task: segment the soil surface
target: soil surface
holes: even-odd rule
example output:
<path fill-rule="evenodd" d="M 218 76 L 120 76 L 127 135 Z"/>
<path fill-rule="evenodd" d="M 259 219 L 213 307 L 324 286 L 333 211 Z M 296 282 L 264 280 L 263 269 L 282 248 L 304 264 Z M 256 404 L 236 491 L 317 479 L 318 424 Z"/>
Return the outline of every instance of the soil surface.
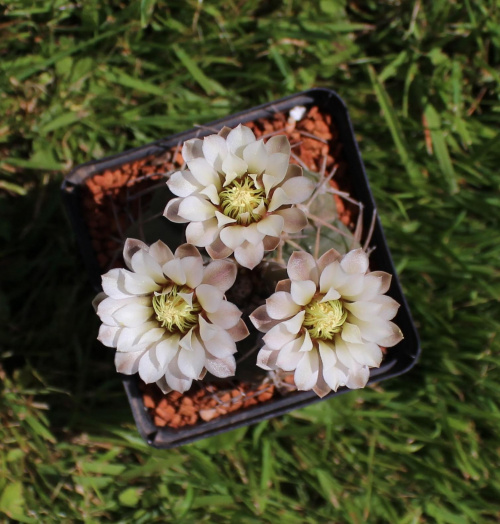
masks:
<path fill-rule="evenodd" d="M 103 273 L 114 267 L 123 267 L 122 250 L 127 231 L 136 224 L 141 222 L 156 189 L 165 185 L 167 174 L 180 169 L 184 166 L 180 143 L 161 154 L 125 164 L 114 170 L 106 170 L 87 179 L 83 188 L 83 203 L 84 215 L 99 265 Z M 281 377 L 280 384 L 260 380 L 257 384 L 250 381 L 220 381 L 195 383 L 189 392 L 182 394 L 175 392 L 164 395 L 155 384 L 148 385 L 141 383 L 144 403 L 151 415 L 156 426 L 176 428 L 209 421 L 215 418 L 271 400 L 275 396 L 285 394 L 294 389 L 292 375 Z M 336 189 L 351 193 L 346 166 L 342 158 L 342 147 L 335 124 L 329 114 L 322 114 L 318 107 L 312 106 L 300 121 L 296 122 L 283 113 L 277 112 L 267 117 L 243 124 L 252 129 L 257 138 L 266 138 L 280 134 L 287 135 L 292 147 L 292 161 L 311 171 L 324 173 L 327 177 L 335 168 L 335 175 L 329 183 Z M 346 226 L 354 231 L 358 207 L 334 194 L 335 203 L 339 217 Z"/>

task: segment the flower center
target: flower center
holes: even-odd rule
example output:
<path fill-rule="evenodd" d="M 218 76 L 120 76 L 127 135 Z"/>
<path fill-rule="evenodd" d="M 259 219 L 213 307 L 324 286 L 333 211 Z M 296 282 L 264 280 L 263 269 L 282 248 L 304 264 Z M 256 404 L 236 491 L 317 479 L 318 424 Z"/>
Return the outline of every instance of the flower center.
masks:
<path fill-rule="evenodd" d="M 305 307 L 305 315 L 303 325 L 309 332 L 310 337 L 323 340 L 332 340 L 335 334 L 340 332 L 347 317 L 347 312 L 344 308 L 340 300 L 332 300 L 321 303 L 318 298 Z"/>
<path fill-rule="evenodd" d="M 254 182 L 248 175 L 242 179 L 233 181 L 225 188 L 219 194 L 222 210 L 225 215 L 236 220 L 238 224 L 248 225 L 249 223 L 259 221 L 266 212 L 268 202 L 265 196 L 265 192 L 264 188 L 258 189 Z"/>
<path fill-rule="evenodd" d="M 170 332 L 180 331 L 181 333 L 185 333 L 199 322 L 199 313 L 202 309 L 200 305 L 193 296 L 191 305 L 181 294 L 192 294 L 192 290 L 187 287 L 181 287 L 174 284 L 171 288 L 168 288 L 153 297 L 152 305 L 156 314 L 156 318 L 162 327 L 166 328 Z"/>

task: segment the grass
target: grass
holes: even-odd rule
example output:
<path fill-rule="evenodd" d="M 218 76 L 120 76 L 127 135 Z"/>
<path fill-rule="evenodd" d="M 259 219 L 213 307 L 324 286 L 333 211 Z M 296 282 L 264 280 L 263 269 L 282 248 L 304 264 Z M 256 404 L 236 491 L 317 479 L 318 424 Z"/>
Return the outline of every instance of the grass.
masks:
<path fill-rule="evenodd" d="M 392 1 L 246 2 L 171 2 L 147 0 L 118 3 L 10 0 L 0 21 L 0 264 L 2 280 L 0 295 L 0 379 L 0 519 L 27 522 L 259 522 L 312 523 L 320 522 L 479 523 L 499 521 L 500 332 L 500 231 L 499 116 L 500 10 L 496 1 Z M 58 187 L 65 173 L 80 162 L 107 155 L 312 86 L 333 87 L 347 102 L 388 239 L 422 339 L 422 361 L 408 375 L 246 428 L 170 451 L 151 450 L 138 438 L 118 376 L 113 371 L 112 354 L 96 343 L 97 321 L 89 305 L 92 297 L 71 231 L 62 212 Z"/>

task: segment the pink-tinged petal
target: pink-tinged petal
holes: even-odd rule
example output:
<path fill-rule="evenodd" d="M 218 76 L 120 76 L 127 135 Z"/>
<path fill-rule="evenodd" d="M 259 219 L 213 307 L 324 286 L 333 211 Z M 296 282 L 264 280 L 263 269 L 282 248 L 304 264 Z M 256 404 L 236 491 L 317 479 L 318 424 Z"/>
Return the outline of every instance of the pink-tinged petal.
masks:
<path fill-rule="evenodd" d="M 346 342 L 358 343 L 362 343 L 362 333 L 358 325 L 349 322 L 345 322 L 342 327 L 341 336 L 342 340 Z"/>
<path fill-rule="evenodd" d="M 257 230 L 264 235 L 268 235 L 272 237 L 279 237 L 283 231 L 284 221 L 283 217 L 276 215 L 269 215 L 257 223 Z"/>
<path fill-rule="evenodd" d="M 381 295 L 374 298 L 373 302 L 381 306 L 378 316 L 385 320 L 389 320 L 393 319 L 396 315 L 400 306 L 400 304 L 392 298 L 388 296 Z"/>
<path fill-rule="evenodd" d="M 293 299 L 291 293 L 281 292 L 276 292 L 266 300 L 267 313 L 271 319 L 278 320 L 289 318 L 295 315 L 300 311 L 300 307 Z"/>
<path fill-rule="evenodd" d="M 178 258 L 175 258 L 163 265 L 162 270 L 166 276 L 176 284 L 181 285 L 186 285 L 186 275 L 184 270 L 184 266 L 182 260 Z"/>
<path fill-rule="evenodd" d="M 186 240 L 191 244 L 201 247 L 205 247 L 214 242 L 218 235 L 219 231 L 218 223 L 216 218 L 212 218 L 202 222 L 191 222 L 187 225 L 185 233 L 186 235 Z"/>
<path fill-rule="evenodd" d="M 196 289 L 196 296 L 200 304 L 205 311 L 209 313 L 215 313 L 221 305 L 223 298 L 223 292 L 219 289 L 213 286 L 206 284 L 200 284 Z"/>
<path fill-rule="evenodd" d="M 234 224 L 236 223 L 236 219 L 234 219 L 223 214 L 216 210 L 215 215 L 219 228 L 220 228 L 229 224 Z"/>
<path fill-rule="evenodd" d="M 355 302 L 353 303 L 345 303 L 344 307 L 354 315 L 361 320 L 370 321 L 379 317 L 382 306 L 374 302 Z"/>
<path fill-rule="evenodd" d="M 187 377 L 196 380 L 199 376 L 204 367 L 205 361 L 205 351 L 201 345 L 195 345 L 192 350 L 180 349 L 178 356 L 178 365 L 181 372 Z"/>
<path fill-rule="evenodd" d="M 156 359 L 161 367 L 165 369 L 173 358 L 175 357 L 179 349 L 179 345 L 180 337 L 178 334 L 174 334 L 162 340 L 155 346 L 154 350 Z"/>
<path fill-rule="evenodd" d="M 196 192 L 200 191 L 203 187 L 193 176 L 190 171 L 177 171 L 171 175 L 167 182 L 167 186 L 173 194 L 179 197 L 186 197 Z"/>
<path fill-rule="evenodd" d="M 150 306 L 145 306 L 134 303 L 130 303 L 115 311 L 114 316 L 115 320 L 125 327 L 137 327 L 145 323 L 153 316 L 154 312 L 153 308 Z"/>
<path fill-rule="evenodd" d="M 234 356 L 230 355 L 223 359 L 215 358 L 207 358 L 205 362 L 205 366 L 208 371 L 213 375 L 220 378 L 225 378 L 229 377 L 234 376 L 236 369 L 236 364 Z"/>
<path fill-rule="evenodd" d="M 151 293 L 160 290 L 161 286 L 158 284 L 151 278 L 149 276 L 130 272 L 128 270 L 122 269 L 120 275 L 123 279 L 123 289 L 131 295 L 142 295 Z"/>
<path fill-rule="evenodd" d="M 283 323 L 283 324 L 290 333 L 297 334 L 300 330 L 302 328 L 302 324 L 305 316 L 305 311 L 300 311 L 299 313 L 290 319 L 284 322 Z"/>
<path fill-rule="evenodd" d="M 272 137 L 266 142 L 265 147 L 269 155 L 272 155 L 278 153 L 286 155 L 289 159 L 291 151 L 291 147 L 288 138 L 284 135 L 277 135 Z"/>
<path fill-rule="evenodd" d="M 292 281 L 291 286 L 291 295 L 295 303 L 301 306 L 305 306 L 311 301 L 317 290 L 316 284 L 311 280 L 303 280 L 301 281 Z"/>
<path fill-rule="evenodd" d="M 165 375 L 165 379 L 169 387 L 173 390 L 183 393 L 188 390 L 189 390 L 192 384 L 192 379 L 186 377 L 180 370 L 178 364 L 178 353 L 169 363 Z"/>
<path fill-rule="evenodd" d="M 288 275 L 292 281 L 311 280 L 317 284 L 318 282 L 318 271 L 314 257 L 310 254 L 305 252 L 293 252 L 289 259 L 287 267 Z"/>
<path fill-rule="evenodd" d="M 193 289 L 200 285 L 203 277 L 203 261 L 201 257 L 194 257 L 193 256 L 182 258 L 183 267 L 186 277 L 186 285 L 192 289 Z"/>
<path fill-rule="evenodd" d="M 196 221 L 194 222 L 204 221 L 214 217 L 216 208 L 214 206 L 211 202 L 199 196 L 194 195 L 185 198 L 179 205 L 178 212 L 179 216 L 183 218 L 187 221 Z"/>
<path fill-rule="evenodd" d="M 226 126 L 222 127 L 217 134 L 222 137 L 222 138 L 227 139 L 227 137 L 232 130 L 230 127 Z"/>
<path fill-rule="evenodd" d="M 206 246 L 206 250 L 210 257 L 215 260 L 225 259 L 233 253 L 233 250 L 225 245 L 218 236 L 213 243 L 208 246 Z"/>
<path fill-rule="evenodd" d="M 353 297 L 359 295 L 363 288 L 365 276 L 360 274 L 346 274 L 347 278 L 342 284 L 336 287 L 343 297 L 349 300 L 353 300 Z"/>
<path fill-rule="evenodd" d="M 264 246 L 262 242 L 255 244 L 245 241 L 242 245 L 237 247 L 234 252 L 234 256 L 236 260 L 240 265 L 249 269 L 253 269 L 255 267 L 261 262 L 264 255 Z"/>
<path fill-rule="evenodd" d="M 127 327 L 122 328 L 118 334 L 118 337 L 116 343 L 117 351 L 123 352 L 138 351 L 142 347 L 147 347 L 147 345 L 139 344 L 139 340 L 145 333 L 151 329 L 154 329 L 158 327 L 158 323 L 155 321 L 150 321 L 139 326 L 131 328 Z"/>
<path fill-rule="evenodd" d="M 183 200 L 183 198 L 174 198 L 168 202 L 164 212 L 164 216 L 169 220 L 175 223 L 185 223 L 189 221 L 179 216 L 178 211 L 179 213 L 179 207 Z"/>
<path fill-rule="evenodd" d="M 245 240 L 244 233 L 244 226 L 236 225 L 231 225 L 223 228 L 220 232 L 220 239 L 225 245 L 233 250 L 237 247 L 241 245 Z"/>
<path fill-rule="evenodd" d="M 255 136 L 251 130 L 251 129 L 247 127 L 240 124 L 228 134 L 226 140 L 228 148 L 231 152 L 237 155 L 241 156 L 246 146 L 251 143 L 256 141 Z"/>
<path fill-rule="evenodd" d="M 170 260 L 174 258 L 173 254 L 169 247 L 160 240 L 158 240 L 150 246 L 149 250 L 149 254 L 162 266 Z"/>
<path fill-rule="evenodd" d="M 298 364 L 294 376 L 294 380 L 298 390 L 310 390 L 316 385 L 319 372 L 319 360 L 318 351 L 314 349 L 311 351 L 303 353 L 303 357 Z"/>
<path fill-rule="evenodd" d="M 119 325 L 114 316 L 115 312 L 124 306 L 133 303 L 145 306 L 151 306 L 151 297 L 131 297 L 123 299 L 114 299 L 105 295 L 106 298 L 99 303 L 96 313 L 104 324 L 111 326 L 117 326 Z"/>
<path fill-rule="evenodd" d="M 243 235 L 245 240 L 252 244 L 257 244 L 262 241 L 265 236 L 265 234 L 259 231 L 258 226 L 260 222 L 258 223 L 253 223 L 249 225 L 244 227 L 243 231 Z"/>
<path fill-rule="evenodd" d="M 321 362 L 320 364 L 320 368 L 316 385 L 314 386 L 313 391 L 319 396 L 317 397 L 323 398 L 332 391 L 331 390 L 331 389 L 326 382 L 323 377 L 323 371 L 321 367 Z"/>
<path fill-rule="evenodd" d="M 227 330 L 227 331 L 232 338 L 234 342 L 238 342 L 246 338 L 250 333 L 244 321 L 240 319 L 237 324 L 233 327 Z"/>
<path fill-rule="evenodd" d="M 147 252 L 149 251 L 149 247 L 143 242 L 137 239 L 127 238 L 124 245 L 123 254 L 124 261 L 126 265 L 129 269 L 132 269 L 131 260 L 132 256 L 140 250 Z"/>
<path fill-rule="evenodd" d="M 363 286 L 362 290 L 358 293 L 350 296 L 350 300 L 357 301 L 369 301 L 373 299 L 378 295 L 383 283 L 382 278 L 369 273 L 363 277 Z"/>
<path fill-rule="evenodd" d="M 298 204 L 308 199 L 311 195 L 314 189 L 314 182 L 306 177 L 295 177 L 295 178 L 288 180 L 275 190 L 268 208 L 269 212 L 273 211 L 284 205 Z"/>
<path fill-rule="evenodd" d="M 213 286 L 225 293 L 227 290 L 231 288 L 235 281 L 237 276 L 237 268 L 236 264 L 228 260 L 217 260 L 210 263 L 205 267 L 202 283 Z"/>
<path fill-rule="evenodd" d="M 141 249 L 140 249 L 131 257 L 130 264 L 133 271 L 137 274 L 146 275 L 158 283 L 165 283 L 166 281 L 162 271 L 161 266 L 149 253 Z"/>
<path fill-rule="evenodd" d="M 223 186 L 225 187 L 235 179 L 247 173 L 248 167 L 247 163 L 241 158 L 232 153 L 229 153 L 224 160 L 222 166 L 222 170 L 225 175 Z"/>
<path fill-rule="evenodd" d="M 181 259 L 188 257 L 193 257 L 197 258 L 202 259 L 201 255 L 198 249 L 194 246 L 189 243 L 184 243 L 177 247 L 175 251 L 175 257 Z"/>
<path fill-rule="evenodd" d="M 337 359 L 334 347 L 332 343 L 325 342 L 318 339 L 318 348 L 322 363 L 324 369 L 327 370 L 335 366 L 337 362 Z"/>
<path fill-rule="evenodd" d="M 332 248 L 326 252 L 318 259 L 317 264 L 320 272 L 321 272 L 330 264 L 340 259 L 341 258 L 341 254 L 337 251 Z"/>
<path fill-rule="evenodd" d="M 347 343 L 348 348 L 352 357 L 360 364 L 365 366 L 374 367 L 379 367 L 383 358 L 383 354 L 380 348 L 377 344 L 369 342 L 365 342 L 361 344 Z"/>
<path fill-rule="evenodd" d="M 221 181 L 219 176 L 213 167 L 208 163 L 206 159 L 201 157 L 193 159 L 187 162 L 189 169 L 193 176 L 196 180 L 202 187 L 206 187 L 213 184 L 220 190 L 221 188 Z"/>
<path fill-rule="evenodd" d="M 203 157 L 203 139 L 196 138 L 185 141 L 182 148 L 182 155 L 185 162 L 191 161 L 195 158 Z"/>
<path fill-rule="evenodd" d="M 200 331 L 201 340 L 208 353 L 207 357 L 214 357 L 224 359 L 233 354 L 237 351 L 235 342 L 228 332 L 223 329 L 219 328 L 215 331 L 215 335 L 207 340 L 205 340 Z"/>
<path fill-rule="evenodd" d="M 204 138 L 202 147 L 203 155 L 211 166 L 218 172 L 222 172 L 222 164 L 228 153 L 228 149 L 226 144 L 226 140 L 222 137 L 218 135 L 211 135 Z"/>
<path fill-rule="evenodd" d="M 286 175 L 284 179 L 283 178 L 283 182 L 288 181 L 288 180 L 303 176 L 303 171 L 301 167 L 295 164 L 290 164 L 288 167 Z"/>
<path fill-rule="evenodd" d="M 279 350 L 285 345 L 289 342 L 297 337 L 297 333 L 291 333 L 284 325 L 284 323 L 280 323 L 271 329 L 264 335 L 263 339 L 268 348 L 274 350 Z"/>
<path fill-rule="evenodd" d="M 267 346 L 263 346 L 259 352 L 257 356 L 257 366 L 267 371 L 274 370 L 277 368 L 276 362 L 279 355 L 279 351 L 270 350 Z"/>
<path fill-rule="evenodd" d="M 132 294 L 126 291 L 123 286 L 124 278 L 122 272 L 125 270 L 117 268 L 109 271 L 106 274 L 102 275 L 102 284 L 103 292 L 108 296 L 114 299 L 123 299 L 130 298 Z"/>
<path fill-rule="evenodd" d="M 212 184 L 202 189 L 199 193 L 207 197 L 213 205 L 217 206 L 220 204 L 220 200 L 219 193 L 216 187 Z"/>
<path fill-rule="evenodd" d="M 304 337 L 303 336 L 292 340 L 283 346 L 279 352 L 276 362 L 276 365 L 280 368 L 285 371 L 294 371 L 296 368 L 303 355 L 300 351 L 300 349 L 302 346 Z"/>
<path fill-rule="evenodd" d="M 335 345 L 336 355 L 339 361 L 340 362 L 349 369 L 352 367 L 357 365 L 356 362 L 350 352 L 347 343 L 337 336 L 335 339 Z"/>
<path fill-rule="evenodd" d="M 358 366 L 349 370 L 348 378 L 346 384 L 349 389 L 359 389 L 365 387 L 369 379 L 369 371 L 368 367 L 364 366 Z"/>
<path fill-rule="evenodd" d="M 165 377 L 162 377 L 157 381 L 155 383 L 162 392 L 162 393 L 166 395 L 172 391 L 172 388 L 169 387 L 166 381 Z"/>
<path fill-rule="evenodd" d="M 367 271 L 369 266 L 369 262 L 367 254 L 362 250 L 364 249 L 359 248 L 348 253 L 343 257 L 340 263 L 342 268 L 346 273 L 353 274 L 362 274 L 364 275 Z"/>
<path fill-rule="evenodd" d="M 333 262 L 325 267 L 322 272 L 320 278 L 319 282 L 320 292 L 325 294 L 331 289 L 339 290 L 337 288 L 347 281 L 348 277 L 343 271 L 340 266 L 339 262 Z"/>
<path fill-rule="evenodd" d="M 347 380 L 347 376 L 343 369 L 338 366 L 334 366 L 328 369 L 323 369 L 323 377 L 328 386 L 334 391 L 337 391 L 338 387 L 346 385 Z"/>
<path fill-rule="evenodd" d="M 280 243 L 281 239 L 277 237 L 266 236 L 262 241 L 264 249 L 264 251 L 274 251 L 278 245 Z"/>
<path fill-rule="evenodd" d="M 381 271 L 374 271 L 370 273 L 369 272 L 369 276 L 380 277 L 382 280 L 380 287 L 378 291 L 379 294 L 384 294 L 389 290 L 391 283 L 392 279 L 392 275 L 388 273 Z"/>
<path fill-rule="evenodd" d="M 156 358 L 155 352 L 151 349 L 144 353 L 140 360 L 138 368 L 139 375 L 143 381 L 147 384 L 155 382 L 163 376 L 166 370 L 162 367 L 160 365 Z"/>
<path fill-rule="evenodd" d="M 287 233 L 293 234 L 302 231 L 308 224 L 308 220 L 306 216 L 303 211 L 294 207 L 282 209 L 275 211 L 275 215 L 278 215 L 284 218 L 283 230 Z"/>
<path fill-rule="evenodd" d="M 386 324 L 389 324 L 390 334 L 380 340 L 379 344 L 384 347 L 391 347 L 399 343 L 404 337 L 399 327 L 395 324 L 393 322 L 387 321 Z"/>
<path fill-rule="evenodd" d="M 328 290 L 328 291 L 323 297 L 320 302 L 322 303 L 325 302 L 338 299 L 341 297 L 340 293 L 333 288 L 332 288 Z"/>
<path fill-rule="evenodd" d="M 262 305 L 257 308 L 249 317 L 252 323 L 255 327 L 258 330 L 265 333 L 269 331 L 273 327 L 279 323 L 279 321 L 273 319 L 267 314 L 267 305 Z"/>
<path fill-rule="evenodd" d="M 229 329 L 237 325 L 240 319 L 242 313 L 237 306 L 230 302 L 223 300 L 216 311 L 212 313 L 207 313 L 207 317 L 212 323 L 217 325 L 224 329 Z"/>
<path fill-rule="evenodd" d="M 243 158 L 248 166 L 248 172 L 253 174 L 257 174 L 259 175 L 263 173 L 267 163 L 268 155 L 267 151 L 264 145 L 263 140 L 258 140 L 247 145 L 243 151 Z"/>
<path fill-rule="evenodd" d="M 99 329 L 99 333 L 97 339 L 104 345 L 108 347 L 116 347 L 118 338 L 121 328 L 116 326 L 111 326 L 102 324 Z"/>
<path fill-rule="evenodd" d="M 116 351 L 114 361 L 117 372 L 127 375 L 132 375 L 138 372 L 139 365 L 140 361 L 146 350 L 140 350 L 142 351 L 124 353 Z"/>
<path fill-rule="evenodd" d="M 276 284 L 275 292 L 276 290 L 276 292 L 280 291 L 291 292 L 291 280 L 289 279 L 285 279 L 280 281 Z"/>

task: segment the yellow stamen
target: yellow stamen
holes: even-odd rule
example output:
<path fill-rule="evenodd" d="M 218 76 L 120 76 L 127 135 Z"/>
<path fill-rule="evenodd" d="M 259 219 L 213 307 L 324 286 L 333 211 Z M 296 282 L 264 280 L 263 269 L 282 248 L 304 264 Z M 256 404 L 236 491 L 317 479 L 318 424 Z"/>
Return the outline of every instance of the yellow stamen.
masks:
<path fill-rule="evenodd" d="M 199 320 L 199 313 L 202 309 L 200 305 L 193 296 L 192 306 L 178 293 L 192 293 L 192 289 L 185 287 L 180 287 L 174 284 L 172 287 L 153 297 L 152 305 L 156 314 L 156 318 L 162 327 L 166 328 L 168 331 L 185 333 L 198 324 Z"/>
<path fill-rule="evenodd" d="M 250 223 L 258 221 L 262 218 L 261 214 L 254 211 L 263 203 L 267 209 L 268 201 L 265 196 L 265 192 L 264 188 L 257 188 L 254 182 L 248 175 L 242 179 L 233 181 L 219 194 L 222 210 L 225 215 L 236 220 L 238 224 L 246 225 Z"/>
<path fill-rule="evenodd" d="M 332 300 L 324 302 L 320 302 L 322 296 L 315 300 L 305 307 L 305 315 L 303 325 L 308 331 L 312 338 L 324 340 L 332 340 L 335 334 L 340 332 L 347 317 L 347 312 L 344 308 L 340 300 Z"/>

